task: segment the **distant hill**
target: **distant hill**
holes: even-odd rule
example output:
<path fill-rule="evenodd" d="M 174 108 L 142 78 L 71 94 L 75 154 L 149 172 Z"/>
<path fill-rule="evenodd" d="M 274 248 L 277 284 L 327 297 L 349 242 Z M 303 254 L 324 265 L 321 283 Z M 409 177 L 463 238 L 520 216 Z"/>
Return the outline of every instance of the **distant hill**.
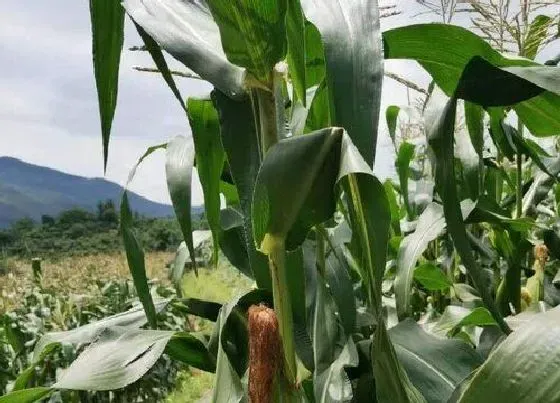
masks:
<path fill-rule="evenodd" d="M 122 186 L 101 178 L 88 178 L 65 173 L 46 167 L 30 164 L 11 157 L 0 157 L 0 227 L 6 227 L 16 220 L 25 217 L 30 217 L 38 221 L 42 214 L 55 215 L 64 210 L 74 207 L 79 207 L 94 211 L 99 200 L 112 199 L 118 206 L 123 190 Z M 171 205 L 154 202 L 134 193 L 130 192 L 129 199 L 132 209 L 143 215 L 151 217 L 162 217 L 174 215 Z M 193 207 L 198 212 L 202 211 L 200 207 Z"/>

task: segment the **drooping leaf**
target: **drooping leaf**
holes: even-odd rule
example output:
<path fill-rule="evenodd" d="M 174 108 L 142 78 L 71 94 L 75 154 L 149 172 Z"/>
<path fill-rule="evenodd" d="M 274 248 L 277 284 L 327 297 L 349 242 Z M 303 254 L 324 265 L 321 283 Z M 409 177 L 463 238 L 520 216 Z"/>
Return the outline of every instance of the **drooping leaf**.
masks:
<path fill-rule="evenodd" d="M 410 174 L 410 164 L 413 159 L 415 151 L 415 146 L 405 141 L 400 145 L 395 162 L 395 165 L 397 169 L 402 197 L 410 220 L 415 219 L 415 213 L 412 205 L 410 204 L 408 190 L 408 181 Z"/>
<path fill-rule="evenodd" d="M 483 359 L 476 353 L 474 349 L 462 341 L 441 339 L 427 333 L 410 318 L 389 329 L 389 335 L 394 345 L 398 357 L 413 384 L 421 392 L 428 402 L 439 402 L 446 403 L 454 390 L 471 372 L 483 363 Z"/>
<path fill-rule="evenodd" d="M 39 400 L 48 396 L 53 390 L 52 388 L 42 387 L 37 387 L 35 388 L 26 389 L 22 390 L 14 391 L 3 396 L 0 396 L 0 403 L 33 403 Z"/>
<path fill-rule="evenodd" d="M 287 0 L 272 1 L 268 0 L 242 0 L 234 2 L 210 1 L 208 5 L 220 31 L 222 45 L 229 61 L 237 65 L 245 68 L 264 84 L 269 82 L 274 65 L 284 58 L 287 49 L 285 19 L 287 7 Z"/>
<path fill-rule="evenodd" d="M 189 98 L 188 103 L 188 113 L 195 147 L 197 171 L 201 182 L 204 196 L 204 204 L 206 216 L 212 234 L 214 251 L 213 256 L 214 265 L 216 265 L 218 258 L 219 238 L 221 229 L 220 224 L 220 178 L 223 170 L 225 159 L 225 153 L 222 146 L 220 134 L 220 130 L 217 111 L 215 109 L 210 100 L 200 100 Z"/>
<path fill-rule="evenodd" d="M 492 353 L 470 381 L 458 401 L 462 403 L 488 401 L 528 402 L 543 401 L 553 402 L 560 400 L 560 392 L 556 386 L 560 375 L 556 369 L 559 361 L 560 351 L 557 347 L 557 341 L 560 334 L 560 310 L 556 308 L 540 314 L 534 314 L 531 319 L 506 338 Z"/>
<path fill-rule="evenodd" d="M 113 315 L 92 323 L 78 327 L 69 331 L 53 332 L 47 333 L 41 337 L 34 347 L 33 356 L 33 361 L 39 360 L 45 350 L 50 345 L 54 343 L 69 344 L 76 346 L 76 347 L 88 344 L 95 340 L 101 332 L 107 328 L 114 327 L 133 329 L 138 329 L 148 322 L 144 309 L 140 306 L 136 306 L 127 311 Z M 168 300 L 156 301 L 155 307 L 157 312 L 165 308 L 169 301 Z"/>
<path fill-rule="evenodd" d="M 438 237 L 444 230 L 446 226 L 443 209 L 441 205 L 434 203 L 430 203 L 419 217 L 415 232 L 405 237 L 399 249 L 397 261 L 397 272 L 394 285 L 396 301 L 397 311 L 399 318 L 404 318 L 410 311 L 412 282 L 414 275 L 416 263 L 427 247 L 430 242 Z"/>
<path fill-rule="evenodd" d="M 195 0 L 124 0 L 123 6 L 134 21 L 144 29 L 161 47 L 194 72 L 212 84 L 230 97 L 236 98 L 245 94 L 244 85 L 245 73 L 243 69 L 229 62 L 222 49 L 219 30 L 206 4 Z"/>
<path fill-rule="evenodd" d="M 220 247 L 222 251 L 231 264 L 247 276 L 253 279 L 253 274 L 245 240 L 244 231 L 244 222 L 242 214 L 231 207 L 221 211 L 221 224 L 222 230 L 220 236 Z"/>
<path fill-rule="evenodd" d="M 124 39 L 124 10 L 118 1 L 103 1 L 89 0 L 92 32 L 92 46 L 93 62 L 101 123 L 104 160 L 104 169 L 106 169 L 110 136 L 112 123 L 117 103 L 119 69 L 121 52 Z"/>
<path fill-rule="evenodd" d="M 383 58 L 381 48 L 381 37 L 379 21 L 379 12 L 376 1 L 368 0 L 357 2 L 348 2 L 337 0 L 302 0 L 301 2 L 306 18 L 316 26 L 321 35 L 325 53 L 327 82 L 330 96 L 332 124 L 345 128 L 354 143 L 369 166 L 373 167 L 380 109 L 381 88 L 383 79 Z"/>
<path fill-rule="evenodd" d="M 307 107 L 306 84 L 306 46 L 305 21 L 299 0 L 287 0 L 286 28 L 287 38 L 287 50 L 288 48 L 287 58 L 290 74 L 297 100 L 302 102 L 303 107 Z"/>
<path fill-rule="evenodd" d="M 139 25 L 133 21 L 138 33 L 142 39 L 147 50 L 150 54 L 157 68 L 168 86 L 179 103 L 182 109 L 186 112 L 184 100 L 173 78 L 161 49 L 155 40 Z"/>
<path fill-rule="evenodd" d="M 445 290 L 449 289 L 452 283 L 445 275 L 440 268 L 431 263 L 427 263 L 419 266 L 414 270 L 414 279 L 423 285 L 422 286 L 428 290 L 433 291 L 438 291 Z"/>
<path fill-rule="evenodd" d="M 188 138 L 184 136 L 177 136 L 168 143 L 166 151 L 166 165 L 165 163 L 167 185 L 177 220 L 181 229 L 182 235 L 190 254 L 196 274 L 198 274 L 196 265 L 192 234 L 191 209 L 191 191 L 192 171 L 194 163 L 195 153 L 192 138 Z"/>
<path fill-rule="evenodd" d="M 214 372 L 216 368 L 215 358 L 208 352 L 205 342 L 193 334 L 182 332 L 178 332 L 173 334 L 167 343 L 164 351 L 168 356 L 174 360 L 182 362 L 188 365 L 205 371 Z"/>
<path fill-rule="evenodd" d="M 478 105 L 466 101 L 464 104 L 465 114 L 465 119 L 469 135 L 473 146 L 480 159 L 484 158 L 483 157 L 484 139 L 484 110 Z"/>
<path fill-rule="evenodd" d="M 400 111 L 400 107 L 395 105 L 392 105 L 386 108 L 386 122 L 389 132 L 389 134 L 393 142 L 393 144 L 395 144 L 396 138 L 396 131 L 398 115 Z"/>
<path fill-rule="evenodd" d="M 470 31 L 461 27 L 444 24 L 417 24 L 390 30 L 383 33 L 385 58 L 410 59 L 418 61 L 430 74 L 440 88 L 449 96 L 455 95 L 464 99 L 486 105 L 509 105 L 517 103 L 514 108 L 532 134 L 539 136 L 555 135 L 560 131 L 560 97 L 557 93 L 557 84 L 553 81 L 543 82 L 543 76 L 536 74 L 529 78 L 529 71 L 517 67 L 540 66 L 526 59 L 507 59 L 494 49 L 484 40 Z M 461 86 L 459 80 L 466 73 Z M 529 80 L 522 83 L 523 78 Z M 552 73 L 546 72 L 545 77 Z M 461 43 L 460 48 L 455 45 Z M 493 91 L 486 90 L 493 87 Z"/>
<path fill-rule="evenodd" d="M 534 60 L 537 54 L 542 43 L 546 39 L 549 27 L 553 23 L 553 19 L 549 16 L 545 15 L 537 15 L 533 20 L 530 25 L 524 43 L 524 56 L 530 59 Z"/>
<path fill-rule="evenodd" d="M 453 152 L 453 145 L 455 125 L 456 99 L 451 97 L 446 103 L 442 110 L 441 104 L 435 99 L 431 107 L 431 114 L 429 114 L 427 129 L 429 144 L 436 157 L 436 183 L 444 208 L 444 215 L 448 230 L 453 240 L 454 245 L 474 284 L 481 296 L 486 306 L 490 311 L 496 321 L 505 332 L 510 330 L 501 316 L 490 293 L 489 286 L 490 280 L 475 259 L 468 239 L 457 193 Z"/>
<path fill-rule="evenodd" d="M 144 256 L 144 252 L 135 234 L 133 226 L 133 219 L 126 189 L 121 199 L 120 212 L 120 229 L 127 258 L 129 268 L 137 294 L 144 308 L 150 327 L 154 329 L 156 326 L 156 311 L 152 297 L 148 286 Z"/>
<path fill-rule="evenodd" d="M 265 289 L 271 289 L 271 280 L 267 261 L 264 255 L 257 251 L 253 240 L 252 207 L 253 192 L 261 161 L 258 137 L 253 116 L 250 98 L 245 98 L 241 101 L 232 100 L 217 91 L 212 91 L 212 98 L 218 111 L 220 121 L 222 141 L 231 172 L 232 177 L 238 192 L 241 210 L 243 217 L 244 227 L 243 234 L 253 275 L 259 287 Z"/>
<path fill-rule="evenodd" d="M 59 389 L 88 390 L 110 390 L 122 388 L 134 382 L 143 376 L 155 363 L 164 351 L 167 344 L 174 332 L 151 330 L 131 330 L 127 328 L 113 327 L 102 330 L 95 342 L 85 349 L 63 374 L 52 387 Z"/>
<path fill-rule="evenodd" d="M 353 333 L 356 325 L 356 301 L 353 295 L 354 292 L 352 280 L 349 273 L 349 268 L 346 261 L 343 256 L 341 248 L 330 252 L 325 260 L 325 275 L 329 290 L 338 308 L 338 314 L 345 333 L 349 335 Z"/>

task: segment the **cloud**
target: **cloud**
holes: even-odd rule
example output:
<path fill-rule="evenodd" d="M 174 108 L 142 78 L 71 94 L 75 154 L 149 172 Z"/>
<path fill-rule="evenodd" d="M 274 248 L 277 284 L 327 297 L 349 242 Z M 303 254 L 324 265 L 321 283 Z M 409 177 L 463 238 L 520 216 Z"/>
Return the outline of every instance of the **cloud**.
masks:
<path fill-rule="evenodd" d="M 88 7 L 88 2 L 55 0 L 29 3 L 18 0 L 4 0 L 0 20 L 0 119 L 0 153 L 75 174 L 87 176 L 103 176 L 99 115 L 91 61 L 91 32 Z M 107 178 L 121 184 L 125 183 L 130 169 L 148 146 L 161 143 L 179 134 L 189 135 L 190 131 L 186 117 L 160 77 L 156 74 L 140 73 L 131 70 L 134 65 L 153 65 L 148 54 L 124 51 L 122 56 L 118 104 L 111 141 Z M 407 103 L 407 92 L 403 86 L 387 78 L 383 89 L 378 156 L 376 170 L 382 176 L 393 175 L 393 149 L 388 138 L 383 112 L 388 105 Z M 153 200 L 169 202 L 164 175 L 164 152 L 149 158 L 138 170 L 132 189 Z M 427 76 L 413 63 L 402 61 L 388 61 L 385 68 L 427 86 Z M 403 15 L 381 20 L 384 29 L 412 22 L 409 17 L 418 11 L 418 5 L 412 0 L 399 2 Z M 195 80 L 178 80 L 184 96 L 202 95 L 210 90 L 210 85 Z M 126 24 L 125 49 L 141 42 L 131 24 Z M 195 204 L 203 202 L 200 186 L 197 182 L 193 195 Z M 179 67 L 177 63 L 170 58 L 171 65 Z"/>

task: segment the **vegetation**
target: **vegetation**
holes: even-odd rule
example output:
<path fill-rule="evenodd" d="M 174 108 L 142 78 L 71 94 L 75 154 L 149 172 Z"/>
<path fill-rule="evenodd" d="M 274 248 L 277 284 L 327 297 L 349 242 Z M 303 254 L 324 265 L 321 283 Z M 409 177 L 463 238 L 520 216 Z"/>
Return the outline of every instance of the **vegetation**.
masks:
<path fill-rule="evenodd" d="M 111 200 L 98 202 L 96 213 L 80 208 L 74 208 L 63 211 L 57 216 L 42 215 L 40 224 L 27 217 L 16 221 L 7 229 L 0 230 L 0 248 L 4 256 L 35 257 L 52 257 L 100 254 L 121 251 L 123 246 L 119 230 L 119 213 Z M 165 251 L 174 250 L 183 238 L 178 223 L 172 219 L 143 217 L 135 213 L 134 222 L 140 233 L 140 239 L 147 250 L 152 251 Z M 203 217 L 193 217 L 193 229 L 206 229 L 207 226 Z M 2 264 L 0 259 L 0 272 L 2 269 Z"/>
<path fill-rule="evenodd" d="M 557 180 L 560 169 L 556 148 L 545 150 L 536 138 L 560 135 L 560 93 L 557 60 L 541 66 L 531 56 L 507 58 L 474 32 L 447 24 L 414 24 L 380 33 L 379 10 L 375 1 L 301 0 L 221 1 L 127 0 L 120 2 L 91 0 L 95 78 L 98 91 L 105 164 L 108 157 L 111 123 L 115 112 L 125 10 L 133 21 L 153 61 L 189 120 L 193 138 L 180 136 L 147 150 L 138 163 L 157 150 L 165 149 L 167 184 L 184 241 L 170 270 L 177 291 L 187 259 L 194 258 L 189 182 L 195 165 L 202 183 L 207 221 L 213 237 L 213 264 L 219 264 L 220 252 L 257 287 L 220 304 L 210 300 L 173 298 L 163 304 L 150 289 L 144 255 L 125 191 L 120 208 L 120 227 L 131 276 L 143 311 L 140 325 L 127 314 L 96 322 L 94 331 L 64 340 L 51 332 L 35 345 L 37 357 L 46 357 L 62 344 L 88 345 L 59 377 L 6 395 L 1 402 L 30 401 L 69 391 L 121 390 L 143 378 L 144 372 L 164 357 L 215 374 L 212 402 L 248 401 L 389 402 L 551 402 L 560 401 L 557 340 L 560 333 L 559 291 L 555 286 L 560 250 Z M 382 183 L 373 175 L 385 59 L 417 60 L 433 80 L 422 104 L 423 151 L 396 134 L 399 106 L 385 111 L 397 153 L 398 184 Z M 163 56 L 162 49 L 186 65 L 189 76 L 209 81 L 215 87 L 209 97 L 184 101 Z M 215 323 L 210 337 L 164 327 L 158 318 L 167 305 Z"/>

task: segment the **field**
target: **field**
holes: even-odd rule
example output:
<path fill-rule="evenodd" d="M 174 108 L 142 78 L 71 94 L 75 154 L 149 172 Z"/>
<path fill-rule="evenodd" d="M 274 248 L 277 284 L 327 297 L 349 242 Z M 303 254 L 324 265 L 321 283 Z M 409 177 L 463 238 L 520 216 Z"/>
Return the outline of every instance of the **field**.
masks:
<path fill-rule="evenodd" d="M 50 322 L 51 330 L 66 330 L 73 327 L 64 317 L 63 311 L 69 311 L 72 305 L 84 306 L 99 304 L 104 297 L 103 290 L 107 284 L 123 284 L 131 281 L 125 253 L 113 253 L 92 256 L 74 257 L 66 257 L 58 259 L 48 259 L 42 262 L 42 279 L 39 287 L 43 292 L 59 295 L 68 305 L 56 315 L 54 311 Z M 185 274 L 183 281 L 184 297 L 194 297 L 217 302 L 226 302 L 235 295 L 246 291 L 252 286 L 251 281 L 232 268 L 226 260 L 222 259 L 217 269 L 200 268 L 198 278 L 192 271 Z M 3 262 L 6 272 L 0 276 L 0 315 L 22 308 L 26 303 L 32 290 L 37 287 L 34 283 L 30 261 L 18 258 L 7 258 Z M 203 395 L 210 393 L 215 375 L 198 370 L 185 368 L 178 373 L 176 381 L 176 389 L 166 398 L 166 402 L 195 402 Z M 169 287 L 166 265 L 175 255 L 169 252 L 151 252 L 146 254 L 146 265 L 148 277 L 155 283 Z M 212 332 L 212 323 L 190 317 L 189 324 L 195 331 Z"/>

